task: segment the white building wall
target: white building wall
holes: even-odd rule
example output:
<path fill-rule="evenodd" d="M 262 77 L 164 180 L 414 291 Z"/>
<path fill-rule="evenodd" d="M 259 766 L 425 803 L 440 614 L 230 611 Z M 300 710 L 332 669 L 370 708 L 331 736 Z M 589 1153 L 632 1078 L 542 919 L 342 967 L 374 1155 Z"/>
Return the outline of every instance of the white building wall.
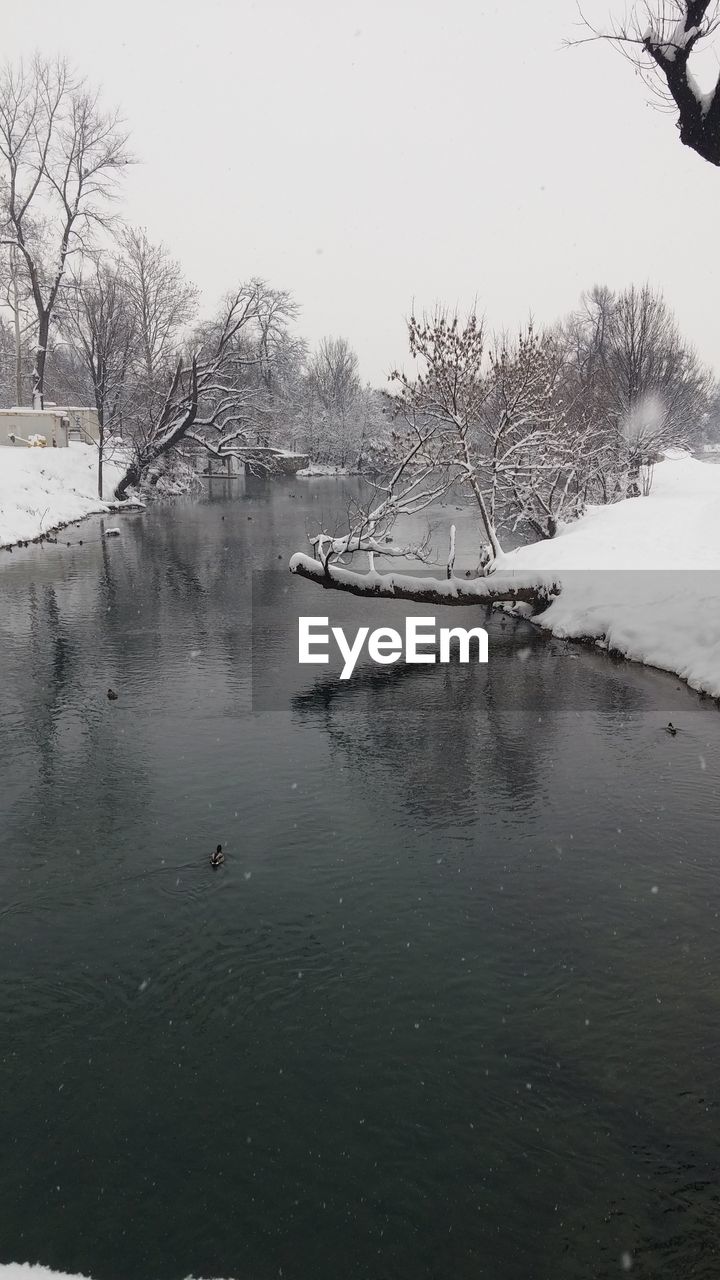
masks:
<path fill-rule="evenodd" d="M 56 410 L 38 410 L 15 408 L 0 410 L 0 447 L 26 447 L 33 436 L 45 437 L 46 447 L 68 447 L 68 421 L 63 412 Z"/>

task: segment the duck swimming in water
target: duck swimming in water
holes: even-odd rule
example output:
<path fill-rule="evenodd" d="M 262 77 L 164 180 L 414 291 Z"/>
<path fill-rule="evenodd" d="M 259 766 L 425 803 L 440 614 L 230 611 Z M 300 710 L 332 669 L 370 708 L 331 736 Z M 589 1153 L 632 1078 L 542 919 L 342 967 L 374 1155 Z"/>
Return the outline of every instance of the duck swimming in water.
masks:
<path fill-rule="evenodd" d="M 665 726 L 665 731 L 674 737 L 678 731 L 676 727 L 671 723 L 673 722 L 668 722 L 667 726 Z"/>
<path fill-rule="evenodd" d="M 219 844 L 214 852 L 210 856 L 210 863 L 211 867 L 218 867 L 224 863 L 224 854 L 222 849 L 222 845 Z"/>
<path fill-rule="evenodd" d="M 107 693 L 107 698 L 110 700 L 117 700 L 119 696 L 112 688 L 108 688 Z"/>

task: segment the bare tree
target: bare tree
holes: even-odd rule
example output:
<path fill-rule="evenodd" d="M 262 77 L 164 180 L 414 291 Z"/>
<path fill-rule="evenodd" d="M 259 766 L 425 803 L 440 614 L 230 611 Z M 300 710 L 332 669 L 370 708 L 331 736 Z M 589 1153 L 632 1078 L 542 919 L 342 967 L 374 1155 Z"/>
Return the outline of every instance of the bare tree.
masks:
<path fill-rule="evenodd" d="M 257 444 L 266 447 L 280 438 L 293 447 L 299 444 L 303 432 L 304 386 L 304 372 L 307 356 L 307 346 L 304 340 L 289 328 L 289 323 L 297 316 L 297 308 L 288 292 L 272 290 L 273 297 L 255 341 L 245 341 L 248 357 L 257 357 L 247 367 L 244 374 L 249 389 L 253 388 Z"/>
<path fill-rule="evenodd" d="M 169 366 L 173 363 L 179 336 L 197 314 L 198 291 L 185 277 L 181 267 L 162 244 L 152 244 L 143 228 L 125 228 L 120 237 L 125 289 L 135 311 L 135 325 L 139 341 L 139 354 L 147 383 L 151 386 L 165 379 Z"/>
<path fill-rule="evenodd" d="M 250 283 L 257 293 L 257 309 L 251 325 L 245 327 L 242 337 L 242 346 L 247 358 L 243 377 L 248 389 L 252 390 L 256 431 L 256 444 L 268 448 L 272 437 L 284 419 L 293 398 L 293 384 L 297 376 L 298 362 L 304 358 L 305 344 L 288 330 L 289 323 L 297 317 L 298 309 L 289 291 L 272 289 L 264 281 L 256 280 Z"/>
<path fill-rule="evenodd" d="M 610 330 L 610 352 L 612 383 L 616 391 L 619 432 L 632 483 L 636 484 L 640 467 L 651 465 L 665 448 L 674 445 L 690 446 L 698 430 L 710 387 L 710 379 L 693 350 L 682 341 L 675 320 L 661 295 L 646 285 L 639 289 L 633 286 L 619 294 L 613 309 Z"/>
<path fill-rule="evenodd" d="M 71 256 L 82 256 L 90 246 L 97 228 L 103 226 L 119 173 L 129 161 L 127 136 L 116 113 L 102 110 L 98 95 L 73 73 L 66 62 L 35 58 L 30 65 L 6 66 L 0 77 L 0 242 L 15 251 L 30 288 L 35 316 L 35 353 L 32 380 L 33 406 L 42 409 L 45 367 L 52 318 Z"/>
<path fill-rule="evenodd" d="M 85 380 L 89 382 L 99 425 L 98 454 L 98 496 L 103 498 L 103 464 L 108 436 L 119 429 L 136 389 L 132 373 L 138 350 L 139 336 L 135 310 L 129 295 L 126 278 L 121 270 L 93 263 L 83 276 L 71 275 L 65 293 L 61 316 L 61 328 L 78 361 Z"/>
<path fill-rule="evenodd" d="M 315 403 L 311 408 L 316 432 L 325 437 L 342 467 L 346 465 L 351 440 L 354 435 L 354 424 L 351 420 L 361 392 L 358 357 L 345 338 L 339 337 L 324 337 L 310 360 L 308 370 L 308 382 L 310 391 Z"/>
<path fill-rule="evenodd" d="M 693 348 L 682 339 L 675 317 L 660 293 L 646 285 L 632 286 L 616 294 L 606 288 L 597 286 L 583 298 L 581 308 L 565 322 L 561 331 L 567 354 L 565 395 L 593 422 L 595 441 L 602 454 L 595 474 L 596 502 L 638 493 L 640 472 L 649 467 L 669 446 L 691 447 L 704 429 L 713 382 L 710 373 L 702 364 Z"/>
<path fill-rule="evenodd" d="M 360 388 L 357 356 L 344 338 L 325 337 L 321 342 L 317 351 L 310 360 L 310 378 L 324 407 L 329 411 L 344 415 L 347 411 Z"/>
<path fill-rule="evenodd" d="M 629 57 L 653 91 L 677 111 L 677 124 L 682 142 L 711 164 L 720 165 L 720 75 L 716 75 L 714 85 L 706 92 L 701 89 L 691 64 L 695 52 L 712 37 L 720 25 L 720 7 L 716 0 L 651 0 L 632 8 L 628 17 L 607 31 L 598 30 L 582 14 L 584 23 L 591 33 L 590 38 L 607 40 Z"/>
<path fill-rule="evenodd" d="M 17 406 L 22 405 L 24 396 L 24 385 L 29 379 L 30 369 L 33 363 L 28 351 L 28 341 L 32 339 L 36 326 L 36 316 L 32 292 L 24 265 L 19 260 L 19 251 L 15 245 L 4 246 L 4 252 L 0 258 L 0 287 L 3 304 L 10 313 L 14 347 L 12 400 Z"/>
<path fill-rule="evenodd" d="M 10 324 L 0 317 L 0 403 L 10 404 L 14 401 L 16 388 L 16 356 L 13 330 Z"/>

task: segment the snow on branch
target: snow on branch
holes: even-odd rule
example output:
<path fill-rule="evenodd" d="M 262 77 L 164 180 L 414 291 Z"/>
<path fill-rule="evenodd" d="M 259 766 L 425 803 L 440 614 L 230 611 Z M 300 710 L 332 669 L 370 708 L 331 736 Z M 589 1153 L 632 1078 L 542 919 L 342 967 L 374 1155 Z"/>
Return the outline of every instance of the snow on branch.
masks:
<path fill-rule="evenodd" d="M 452 577 L 444 579 L 414 576 L 410 574 L 369 572 L 360 573 L 319 561 L 301 553 L 296 553 L 290 560 L 290 572 L 324 588 L 347 592 L 358 596 L 412 601 L 420 603 L 451 605 L 491 605 L 496 602 L 529 604 L 537 609 L 543 609 L 560 591 L 559 583 L 545 579 L 538 573 L 500 573 L 469 581 Z"/>
<path fill-rule="evenodd" d="M 196 349 L 190 362 L 180 353 L 159 410 L 152 402 L 148 422 L 136 423 L 134 452 L 130 465 L 115 494 L 121 498 L 130 486 L 138 485 L 154 463 L 184 441 L 219 458 L 240 457 L 261 470 L 273 470 L 274 455 L 262 438 L 261 421 L 268 390 L 257 377 L 249 381 L 249 369 L 268 366 L 269 337 L 278 334 L 295 309 L 289 295 L 271 289 L 262 281 L 255 278 L 228 296 L 216 320 L 198 327 L 194 335 Z"/>
<path fill-rule="evenodd" d="M 656 0 L 636 7 L 627 18 L 606 31 L 595 28 L 580 9 L 582 23 L 590 33 L 587 39 L 608 41 L 629 57 L 653 92 L 678 112 L 677 124 L 682 143 L 713 165 L 720 165 L 720 74 L 708 91 L 701 89 L 690 65 L 692 55 L 699 45 L 713 35 L 720 26 L 720 7 L 716 0 Z"/>

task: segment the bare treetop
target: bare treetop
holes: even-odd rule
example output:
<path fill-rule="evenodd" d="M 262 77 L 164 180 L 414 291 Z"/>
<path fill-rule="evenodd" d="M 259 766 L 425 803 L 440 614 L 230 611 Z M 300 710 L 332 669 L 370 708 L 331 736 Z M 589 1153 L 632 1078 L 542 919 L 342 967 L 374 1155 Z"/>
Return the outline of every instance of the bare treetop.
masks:
<path fill-rule="evenodd" d="M 128 227 L 121 233 L 126 287 L 134 308 L 146 377 L 151 381 L 159 374 L 164 376 L 172 359 L 177 334 L 196 316 L 198 291 L 185 277 L 180 264 L 174 260 L 163 245 L 151 243 L 144 228 Z"/>
<path fill-rule="evenodd" d="M 126 132 L 116 111 L 106 112 L 100 105 L 98 94 L 73 73 L 65 61 L 36 57 L 29 64 L 7 65 L 0 75 L 0 243 L 16 252 L 32 296 L 37 325 L 33 399 L 37 407 L 42 407 L 44 373 L 50 322 L 70 258 L 81 257 L 92 247 L 96 231 L 107 224 L 109 208 L 121 170 L 130 162 Z"/>

